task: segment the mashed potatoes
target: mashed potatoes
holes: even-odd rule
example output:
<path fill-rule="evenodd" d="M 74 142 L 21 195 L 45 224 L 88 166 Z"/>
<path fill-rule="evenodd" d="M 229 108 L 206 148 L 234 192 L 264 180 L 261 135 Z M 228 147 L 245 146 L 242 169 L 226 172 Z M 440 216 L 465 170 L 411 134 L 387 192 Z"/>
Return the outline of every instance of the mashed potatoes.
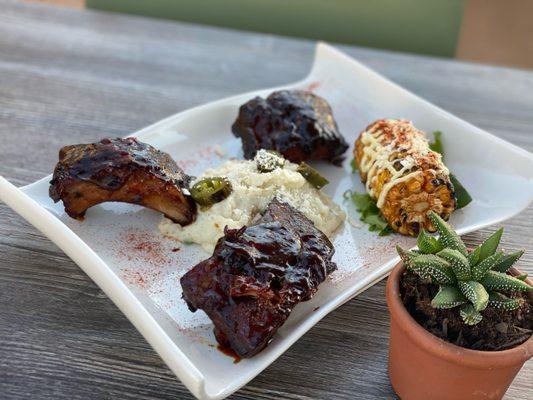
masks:
<path fill-rule="evenodd" d="M 345 213 L 325 194 L 311 186 L 301 174 L 296 171 L 297 165 L 286 161 L 284 166 L 277 168 L 270 172 L 258 172 L 256 160 L 231 160 L 214 169 L 207 170 L 197 180 L 208 177 L 227 177 L 232 185 L 233 191 L 226 199 L 204 210 L 199 209 L 196 221 L 190 225 L 182 227 L 168 219 L 164 218 L 159 226 L 160 231 L 165 235 L 182 241 L 200 244 L 206 251 L 212 252 L 217 241 L 224 233 L 224 227 L 237 228 L 250 224 L 256 216 L 264 211 L 269 203 L 275 196 L 291 205 L 306 215 L 321 231 L 330 236 L 345 219 Z M 262 156 L 260 151 L 257 156 Z"/>

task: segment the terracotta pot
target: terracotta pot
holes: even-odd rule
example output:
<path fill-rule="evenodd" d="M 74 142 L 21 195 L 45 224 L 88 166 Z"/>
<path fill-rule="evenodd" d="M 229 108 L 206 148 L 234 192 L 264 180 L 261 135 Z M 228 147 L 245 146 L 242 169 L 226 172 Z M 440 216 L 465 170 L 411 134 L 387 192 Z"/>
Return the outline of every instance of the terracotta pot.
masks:
<path fill-rule="evenodd" d="M 504 394 L 524 363 L 533 356 L 533 336 L 524 343 L 511 349 L 502 351 L 477 351 L 456 346 L 437 337 L 427 331 L 413 319 L 404 306 L 400 297 L 400 280 L 405 268 L 400 262 L 394 269 L 388 279 L 386 292 L 388 308 L 390 313 L 389 372 L 390 381 L 397 394 L 404 400 L 430 400 L 500 399 Z M 513 274 L 519 274 L 516 269 Z M 529 297 L 533 299 L 532 291 Z"/>

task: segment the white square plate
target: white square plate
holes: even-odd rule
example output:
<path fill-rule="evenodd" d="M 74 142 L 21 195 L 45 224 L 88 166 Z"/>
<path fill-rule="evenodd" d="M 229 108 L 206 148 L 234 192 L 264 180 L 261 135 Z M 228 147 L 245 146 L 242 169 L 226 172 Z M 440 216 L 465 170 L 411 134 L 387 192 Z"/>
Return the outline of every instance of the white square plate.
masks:
<path fill-rule="evenodd" d="M 19 189 L 0 177 L 0 198 L 54 242 L 83 269 L 123 312 L 194 395 L 202 399 L 218 399 L 227 396 L 248 382 L 277 358 L 310 328 L 331 311 L 384 277 L 396 262 L 395 245 L 414 247 L 415 239 L 395 235 L 380 238 L 362 225 L 345 223 L 334 239 L 338 269 L 311 301 L 299 304 L 267 349 L 255 357 L 237 362 L 217 350 L 210 322 L 202 312 L 190 313 L 182 300 L 179 279 L 186 271 L 209 255 L 196 245 L 186 245 L 161 237 L 157 229 L 161 216 L 155 212 L 130 205 L 108 203 L 89 209 L 85 222 L 80 222 L 66 217 L 61 204 L 54 204 L 48 194 L 50 176 Z M 475 200 L 467 207 L 454 213 L 450 221 L 461 234 L 499 222 L 516 214 L 527 207 L 533 199 L 533 155 L 481 130 L 423 100 L 327 45 L 319 43 L 311 72 L 304 80 L 282 87 L 309 89 L 324 97 L 331 105 L 340 130 L 352 145 L 359 132 L 371 122 L 380 118 L 406 118 L 426 132 L 442 131 L 447 165 L 468 189 Z M 270 88 L 221 100 L 174 115 L 134 134 L 141 140 L 169 153 L 189 173 L 194 175 L 233 156 L 241 158 L 240 141 L 232 136 L 230 129 L 240 105 L 256 95 L 265 96 L 277 88 Z M 364 190 L 358 176 L 351 173 L 349 165 L 351 153 L 342 168 L 321 164 L 317 165 L 331 182 L 325 189 L 348 213 L 353 221 L 359 221 L 353 205 L 342 200 L 342 195 L 347 189 Z"/>

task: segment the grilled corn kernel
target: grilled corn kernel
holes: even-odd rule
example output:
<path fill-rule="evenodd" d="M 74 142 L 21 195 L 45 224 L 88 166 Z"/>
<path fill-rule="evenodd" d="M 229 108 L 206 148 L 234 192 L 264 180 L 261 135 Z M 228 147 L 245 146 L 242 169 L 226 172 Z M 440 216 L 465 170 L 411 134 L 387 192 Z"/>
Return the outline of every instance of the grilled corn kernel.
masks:
<path fill-rule="evenodd" d="M 402 234 L 415 236 L 423 228 L 431 232 L 436 229 L 427 217 L 427 212 L 432 210 L 447 220 L 456 206 L 455 193 L 449 177 L 449 172 L 443 163 L 440 154 L 431 151 L 424 133 L 413 126 L 410 121 L 387 119 L 377 121 L 367 127 L 355 142 L 354 156 L 363 182 L 370 195 L 375 199 L 382 214 L 392 228 Z"/>

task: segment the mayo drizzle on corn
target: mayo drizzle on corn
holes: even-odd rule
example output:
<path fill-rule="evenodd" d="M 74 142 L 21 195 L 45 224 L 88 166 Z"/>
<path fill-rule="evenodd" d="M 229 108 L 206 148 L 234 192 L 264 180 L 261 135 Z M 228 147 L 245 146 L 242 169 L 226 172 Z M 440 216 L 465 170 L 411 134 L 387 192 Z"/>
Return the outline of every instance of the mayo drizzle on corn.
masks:
<path fill-rule="evenodd" d="M 386 133 L 380 127 L 378 123 L 374 124 L 361 134 L 361 141 L 364 145 L 363 154 L 359 166 L 360 171 L 366 175 L 366 189 L 370 196 L 376 199 L 378 208 L 382 207 L 389 191 L 398 184 L 409 180 L 416 176 L 423 174 L 422 170 L 409 171 L 418 165 L 418 160 L 432 153 L 437 162 L 439 172 L 449 174 L 448 170 L 441 161 L 441 156 L 430 149 L 428 141 L 423 132 L 415 128 L 410 121 L 389 119 L 385 121 L 390 125 L 401 128 L 404 135 L 403 142 L 398 135 L 395 135 L 390 143 L 386 145 L 381 144 L 380 137 Z M 391 176 L 388 182 L 382 186 L 381 191 L 377 194 L 375 182 L 379 179 L 379 175 L 383 170 L 388 170 Z M 394 156 L 399 152 L 407 154 L 403 159 L 399 159 Z M 399 162 L 398 170 L 393 166 Z"/>

